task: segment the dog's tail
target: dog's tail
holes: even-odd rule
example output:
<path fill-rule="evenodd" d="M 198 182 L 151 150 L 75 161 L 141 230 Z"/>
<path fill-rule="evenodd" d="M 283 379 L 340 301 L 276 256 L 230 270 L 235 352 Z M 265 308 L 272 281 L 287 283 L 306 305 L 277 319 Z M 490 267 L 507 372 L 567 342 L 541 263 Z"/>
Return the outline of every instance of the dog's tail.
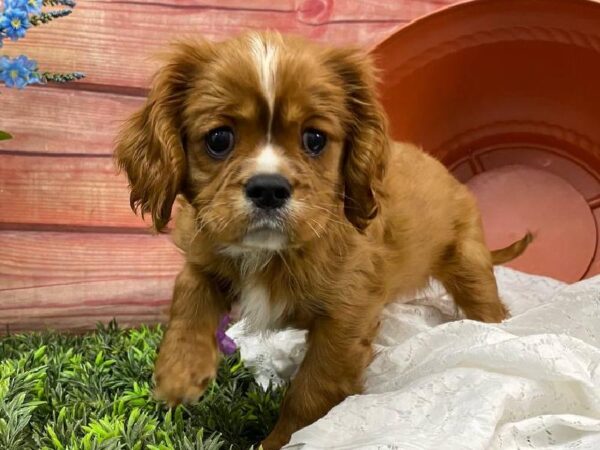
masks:
<path fill-rule="evenodd" d="M 492 251 L 491 252 L 493 264 L 497 265 L 506 263 L 516 258 L 521 255 L 532 241 L 533 241 L 534 237 L 532 233 L 528 231 L 526 235 L 521 239 L 504 248 Z"/>

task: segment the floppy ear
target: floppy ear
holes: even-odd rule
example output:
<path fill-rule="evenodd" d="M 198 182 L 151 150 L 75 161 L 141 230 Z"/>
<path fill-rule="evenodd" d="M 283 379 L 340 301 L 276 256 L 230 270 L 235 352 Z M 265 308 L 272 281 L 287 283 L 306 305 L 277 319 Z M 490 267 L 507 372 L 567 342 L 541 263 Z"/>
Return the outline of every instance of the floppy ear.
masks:
<path fill-rule="evenodd" d="M 118 167 L 126 172 L 130 187 L 130 203 L 133 210 L 151 214 L 154 230 L 161 231 L 169 222 L 173 203 L 182 186 L 186 171 L 186 158 L 182 143 L 181 109 L 188 89 L 201 58 L 201 48 L 204 43 L 192 44 L 179 43 L 175 45 L 174 50 L 170 55 L 167 62 L 154 77 L 148 97 L 144 106 L 127 120 L 118 134 L 114 156 Z"/>
<path fill-rule="evenodd" d="M 381 186 L 389 156 L 389 139 L 387 131 L 387 118 L 377 96 L 377 79 L 374 65 L 370 57 L 360 50 L 352 49 L 335 49 L 329 59 L 330 64 L 341 79 L 346 93 L 346 108 L 349 114 L 349 121 L 347 127 L 347 139 L 342 169 L 345 187 L 344 197 L 346 217 L 358 230 L 363 231 L 376 216 L 379 208 L 378 198 L 381 194 Z"/>

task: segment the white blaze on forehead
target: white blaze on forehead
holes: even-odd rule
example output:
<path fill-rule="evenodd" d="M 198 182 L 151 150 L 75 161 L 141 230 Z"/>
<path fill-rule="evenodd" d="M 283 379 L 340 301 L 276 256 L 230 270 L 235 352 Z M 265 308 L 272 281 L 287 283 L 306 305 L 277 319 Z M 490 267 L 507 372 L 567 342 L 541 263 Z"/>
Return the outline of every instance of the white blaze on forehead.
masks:
<path fill-rule="evenodd" d="M 271 40 L 269 41 L 259 34 L 254 34 L 250 36 L 250 48 L 256 67 L 261 88 L 267 100 L 270 109 L 269 130 L 270 135 L 271 119 L 274 107 L 276 84 L 276 76 L 278 60 L 278 45 Z"/>
<path fill-rule="evenodd" d="M 255 172 L 260 173 L 267 174 L 278 173 L 281 165 L 281 156 L 277 152 L 272 144 L 268 143 L 261 149 L 256 159 L 256 163 Z"/>

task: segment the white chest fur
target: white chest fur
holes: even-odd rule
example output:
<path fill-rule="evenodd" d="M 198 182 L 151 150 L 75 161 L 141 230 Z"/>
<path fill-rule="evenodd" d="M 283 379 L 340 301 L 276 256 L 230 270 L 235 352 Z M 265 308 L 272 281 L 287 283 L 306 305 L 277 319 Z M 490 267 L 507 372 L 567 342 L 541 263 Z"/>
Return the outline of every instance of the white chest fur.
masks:
<path fill-rule="evenodd" d="M 239 291 L 239 299 L 234 309 L 239 311 L 239 318 L 245 319 L 247 329 L 254 331 L 265 331 L 279 328 L 283 316 L 286 309 L 286 302 L 280 298 L 272 298 L 272 291 L 263 279 L 259 281 L 259 275 L 272 259 L 274 253 L 269 250 L 249 250 L 245 248 L 234 246 L 229 246 L 222 249 L 221 253 L 230 257 L 239 264 L 240 275 L 242 279 Z"/>
<path fill-rule="evenodd" d="M 254 331 L 264 331 L 278 328 L 281 319 L 285 308 L 285 302 L 272 300 L 270 291 L 264 284 L 256 281 L 253 277 L 249 277 L 243 284 L 240 294 L 240 316 L 246 320 L 248 328 Z"/>

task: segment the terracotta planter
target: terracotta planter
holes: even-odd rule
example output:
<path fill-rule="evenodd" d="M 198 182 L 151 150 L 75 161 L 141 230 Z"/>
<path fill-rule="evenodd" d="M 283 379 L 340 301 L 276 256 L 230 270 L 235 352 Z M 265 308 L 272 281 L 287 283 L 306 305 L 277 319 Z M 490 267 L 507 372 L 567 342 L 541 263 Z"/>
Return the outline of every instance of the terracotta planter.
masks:
<path fill-rule="evenodd" d="M 456 176 L 472 188 L 480 201 L 487 241 L 492 248 L 506 245 L 529 229 L 537 233 L 537 239 L 527 253 L 509 265 L 522 270 L 572 281 L 600 273 L 599 225 L 600 221 L 600 3 L 586 0 L 478 0 L 458 4 L 425 17 L 403 28 L 374 48 L 373 52 L 382 70 L 382 99 L 389 114 L 394 138 L 418 143 L 450 167 Z"/>

